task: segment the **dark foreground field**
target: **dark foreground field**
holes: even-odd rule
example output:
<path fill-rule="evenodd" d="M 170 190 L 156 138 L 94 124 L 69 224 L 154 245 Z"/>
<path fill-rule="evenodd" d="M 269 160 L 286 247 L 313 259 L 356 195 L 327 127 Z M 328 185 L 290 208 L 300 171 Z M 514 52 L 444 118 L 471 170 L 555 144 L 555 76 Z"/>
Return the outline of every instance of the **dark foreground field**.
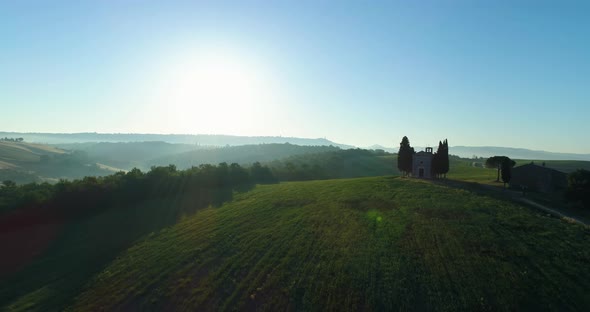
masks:
<path fill-rule="evenodd" d="M 7 310 L 46 310 L 67 308 L 72 311 L 129 310 L 435 310 L 443 311 L 586 310 L 590 305 L 590 229 L 542 215 L 526 207 L 461 190 L 410 179 L 377 177 L 353 179 L 285 183 L 261 186 L 242 194 L 220 207 L 204 209 L 184 218 L 177 224 L 141 238 L 137 242 L 82 281 L 77 270 L 43 283 L 16 283 L 27 291 L 7 290 L 14 285 L 1 284 L 0 293 L 13 295 L 0 301 Z M 67 250 L 91 250 L 84 240 L 64 237 L 57 245 L 53 258 L 41 260 L 11 277 L 34 278 L 35 270 L 42 271 L 69 257 Z M 84 226 L 108 226 L 109 222 L 99 217 Z M 106 238 L 116 245 L 117 232 Z M 141 209 L 137 209 L 135 219 L 142 220 Z"/>

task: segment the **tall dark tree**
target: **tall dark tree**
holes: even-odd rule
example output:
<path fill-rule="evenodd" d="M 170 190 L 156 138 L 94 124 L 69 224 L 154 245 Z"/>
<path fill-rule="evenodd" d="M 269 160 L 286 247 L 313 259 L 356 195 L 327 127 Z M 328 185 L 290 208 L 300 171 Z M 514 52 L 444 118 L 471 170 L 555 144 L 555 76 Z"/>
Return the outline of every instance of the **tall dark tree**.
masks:
<path fill-rule="evenodd" d="M 449 161 L 449 155 L 448 142 L 446 138 L 442 144 L 442 152 L 440 158 L 440 167 L 441 175 L 442 173 L 446 179 L 446 174 L 448 173 L 450 168 Z"/>
<path fill-rule="evenodd" d="M 496 168 L 497 170 L 497 178 L 496 182 L 500 182 L 500 172 L 502 168 L 502 164 L 506 161 L 508 161 L 510 165 L 510 167 L 514 167 L 516 163 L 508 157 L 506 156 L 495 156 L 488 158 L 485 163 L 486 168 Z"/>
<path fill-rule="evenodd" d="M 255 162 L 250 168 L 250 174 L 252 178 L 253 182 L 262 184 L 275 183 L 276 179 L 273 175 L 270 169 L 266 166 L 262 166 L 259 162 Z"/>
<path fill-rule="evenodd" d="M 511 169 L 514 165 L 515 162 L 510 159 L 511 158 L 505 157 L 502 162 L 501 167 L 501 172 L 502 180 L 504 184 L 504 188 L 506 185 L 506 183 L 509 183 L 511 179 Z"/>
<path fill-rule="evenodd" d="M 444 176 L 446 179 L 446 173 L 448 173 L 449 169 L 448 143 L 446 139 L 443 141 L 439 141 L 439 145 L 436 153 L 434 154 L 432 162 L 432 171 L 433 175 L 440 178 Z"/>
<path fill-rule="evenodd" d="M 443 145 L 441 141 L 439 141 L 439 143 L 437 151 L 433 156 L 431 167 L 432 175 L 439 178 L 442 173 L 442 166 L 441 157 L 443 153 Z"/>
<path fill-rule="evenodd" d="M 405 135 L 400 143 L 400 148 L 398 154 L 398 168 L 406 177 L 412 170 L 412 158 L 414 153 L 414 149 L 410 145 L 409 139 Z"/>

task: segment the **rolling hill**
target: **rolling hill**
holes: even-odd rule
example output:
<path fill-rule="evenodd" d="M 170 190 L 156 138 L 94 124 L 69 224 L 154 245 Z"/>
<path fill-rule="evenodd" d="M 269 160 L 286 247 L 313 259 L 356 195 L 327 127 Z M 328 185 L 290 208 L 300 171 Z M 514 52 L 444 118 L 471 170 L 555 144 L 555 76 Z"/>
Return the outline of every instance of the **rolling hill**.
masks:
<path fill-rule="evenodd" d="M 5 164 L 5 168 L 17 168 L 24 164 L 39 162 L 41 155 L 57 155 L 66 153 L 61 149 L 46 145 L 21 142 L 1 141 L 0 143 L 0 162 Z M 1 170 L 4 167 L 0 167 Z"/>
<path fill-rule="evenodd" d="M 149 161 L 149 165 L 164 165 L 173 164 L 180 168 L 187 168 L 204 164 L 217 164 L 223 162 L 231 163 L 250 164 L 257 162 L 268 162 L 274 160 L 296 155 L 313 154 L 341 150 L 337 147 L 331 146 L 303 146 L 286 143 L 282 144 L 266 144 L 250 145 L 232 146 L 221 148 L 196 150 L 157 158 Z"/>
<path fill-rule="evenodd" d="M 398 174 L 396 166 L 396 156 L 380 152 L 355 149 L 343 149 L 333 146 L 303 146 L 286 143 L 280 144 L 265 144 L 218 147 L 208 147 L 191 144 L 175 144 L 163 142 L 122 142 L 80 143 L 48 145 L 20 142 L 0 141 L 0 180 L 11 180 L 21 183 L 37 181 L 56 181 L 61 178 L 80 178 L 86 176 L 100 176 L 119 171 L 130 170 L 135 167 L 145 171 L 153 166 L 173 164 L 182 169 L 203 164 L 236 163 L 248 166 L 257 161 L 269 165 L 280 180 L 307 180 L 331 178 L 342 178 Z M 569 173 L 577 169 L 590 169 L 590 162 L 570 160 L 535 160 L 538 164 L 545 163 L 549 167 Z M 484 159 L 460 159 L 453 156 L 451 167 L 459 169 L 476 165 L 483 166 Z M 480 182 L 492 175 L 492 171 L 479 171 L 480 178 L 475 179 Z M 469 180 L 474 180 L 473 172 L 468 170 L 466 175 L 458 175 Z M 516 159 L 518 165 L 529 163 L 531 159 Z"/>
<path fill-rule="evenodd" d="M 334 146 L 344 149 L 355 148 L 355 146 L 333 142 L 324 138 L 306 138 L 271 136 L 251 136 L 188 134 L 149 134 L 127 133 L 36 133 L 0 132 L 0 137 L 22 137 L 25 141 L 46 144 L 54 144 L 73 150 L 72 145 L 85 148 L 83 143 L 106 143 L 143 142 L 164 142 L 174 144 L 183 144 L 199 148 L 265 144 L 280 144 L 287 143 L 304 146 Z M 474 155 L 485 158 L 497 155 L 504 155 L 514 159 L 564 160 L 577 160 L 590 161 L 590 154 L 563 153 L 521 148 L 486 146 L 453 146 L 449 148 L 451 154 L 470 159 Z M 391 153 L 396 153 L 399 147 L 388 147 L 376 144 L 366 148 L 370 149 L 381 149 Z M 424 147 L 415 146 L 416 151 L 423 150 Z"/>
<path fill-rule="evenodd" d="M 264 163 L 271 168 L 274 175 L 281 181 L 297 181 L 327 179 L 365 177 L 370 176 L 399 175 L 399 170 L 397 169 L 395 156 L 377 153 L 372 151 L 357 149 L 350 149 L 346 150 L 335 150 L 316 153 L 299 154 Z"/>
<path fill-rule="evenodd" d="M 233 200 L 219 207 L 204 208 L 173 221 L 180 206 L 188 204 L 181 194 L 169 199 L 150 201 L 131 207 L 114 207 L 103 213 L 62 226 L 46 253 L 0 282 L 0 306 L 14 311 L 87 310 L 388 310 L 486 311 L 537 310 L 584 311 L 590 304 L 586 291 L 590 286 L 590 242 L 588 229 L 549 217 L 514 203 L 429 182 L 392 177 L 365 178 L 284 183 L 258 186 L 252 191 L 236 194 Z"/>
<path fill-rule="evenodd" d="M 87 153 L 88 157 L 99 163 L 118 168 L 129 170 L 135 167 L 139 168 L 143 170 L 148 169 L 155 164 L 152 160 L 171 155 L 202 149 L 211 149 L 211 147 L 207 148 L 198 146 L 193 144 L 174 144 L 161 141 L 145 142 L 101 142 L 97 143 L 91 142 L 83 143 L 55 144 L 59 147 L 71 151 L 82 151 Z"/>
<path fill-rule="evenodd" d="M 79 178 L 92 175 L 104 175 L 112 173 L 112 170 L 100 168 L 95 162 L 90 161 L 83 155 L 79 153 L 72 153 L 56 147 L 42 144 L 23 142 L 2 141 L 0 143 L 0 181 L 9 180 L 19 183 L 50 181 L 54 181 L 61 178 Z"/>
<path fill-rule="evenodd" d="M 204 164 L 217 164 L 223 162 L 244 164 L 248 165 L 258 161 L 263 163 L 293 156 L 300 156 L 342 150 L 333 146 L 304 146 L 287 143 L 279 144 L 263 144 L 230 146 L 222 147 L 192 145 L 188 144 L 175 144 L 163 142 L 120 142 L 116 143 L 102 142 L 100 143 L 90 143 L 56 144 L 61 148 L 71 151 L 82 151 L 87 154 L 88 158 L 98 163 L 122 169 L 129 170 L 135 167 L 146 171 L 152 166 L 173 164 L 180 168 L 187 168 Z"/>

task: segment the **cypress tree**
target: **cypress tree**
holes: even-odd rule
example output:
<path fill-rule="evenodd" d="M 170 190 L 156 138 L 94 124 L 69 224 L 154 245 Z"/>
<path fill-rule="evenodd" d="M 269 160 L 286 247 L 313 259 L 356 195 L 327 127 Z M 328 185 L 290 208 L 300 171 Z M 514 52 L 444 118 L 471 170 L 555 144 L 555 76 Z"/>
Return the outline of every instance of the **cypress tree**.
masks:
<path fill-rule="evenodd" d="M 432 161 L 432 172 L 433 176 L 438 177 L 439 177 L 442 172 L 442 163 L 443 149 L 443 145 L 441 141 L 439 141 L 439 143 L 437 151 L 434 155 Z"/>
<path fill-rule="evenodd" d="M 445 139 L 442 145 L 443 149 L 443 153 L 441 157 L 441 166 L 440 164 L 441 170 L 440 174 L 444 174 L 445 179 L 447 174 L 450 168 L 449 164 L 448 143 L 447 139 Z"/>
<path fill-rule="evenodd" d="M 414 149 L 410 145 L 409 139 L 405 135 L 400 143 L 400 148 L 398 154 L 398 160 L 397 158 L 398 163 L 397 165 L 399 170 L 407 176 L 412 170 L 412 157 L 414 153 Z"/>

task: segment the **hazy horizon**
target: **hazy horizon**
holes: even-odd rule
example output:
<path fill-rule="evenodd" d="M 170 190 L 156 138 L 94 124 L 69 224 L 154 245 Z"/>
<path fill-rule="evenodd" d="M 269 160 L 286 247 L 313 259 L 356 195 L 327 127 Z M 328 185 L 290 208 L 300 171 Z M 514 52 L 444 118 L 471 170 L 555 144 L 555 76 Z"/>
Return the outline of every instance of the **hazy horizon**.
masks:
<path fill-rule="evenodd" d="M 15 132 L 72 133 L 88 132 L 111 133 L 172 133 L 323 138 L 342 144 L 366 147 L 376 144 L 396 148 L 405 134 L 413 146 L 433 146 L 447 137 L 451 146 L 500 146 L 565 153 L 590 154 L 588 89 L 590 73 L 589 4 L 581 2 L 558 3 L 549 1 L 495 2 L 472 1 L 376 2 L 369 4 L 345 1 L 304 1 L 295 3 L 156 1 L 135 2 L 17 1 L 0 3 L 0 97 L 2 130 Z"/>
<path fill-rule="evenodd" d="M 216 136 L 225 137 L 248 138 L 279 138 L 301 140 L 325 140 L 341 146 L 347 146 L 366 149 L 377 148 L 384 148 L 388 150 L 396 150 L 400 147 L 397 145 L 389 145 L 375 144 L 359 146 L 350 144 L 346 142 L 335 141 L 325 137 L 314 138 L 308 137 L 272 136 L 274 135 L 264 136 L 247 136 L 227 134 L 205 134 L 175 133 L 117 133 L 95 132 L 76 132 L 72 133 L 62 132 L 58 133 L 42 132 L 22 132 L 0 131 L 0 139 L 10 133 L 17 136 L 22 134 L 35 135 L 84 135 L 88 134 L 105 135 L 121 135 L 126 136 L 130 135 L 145 136 L 195 136 Z M 453 148 L 484 149 L 488 148 L 495 149 L 511 149 L 518 150 L 522 149 L 532 152 L 541 152 L 561 154 L 568 154 L 586 156 L 590 154 L 586 153 L 579 153 L 564 151 L 557 151 L 537 149 L 529 149 L 517 146 L 465 145 L 456 144 L 449 147 Z M 85 141 L 80 139 L 76 140 L 70 139 L 71 143 L 104 142 L 166 142 L 172 144 L 191 144 L 193 143 L 167 141 L 154 139 L 148 140 L 139 140 L 135 141 L 127 140 L 99 141 L 95 139 L 89 141 Z M 427 145 L 418 145 L 412 144 L 412 146 L 418 150 L 422 150 L 426 147 L 436 147 L 438 143 L 434 143 Z M 42 140 L 25 140 L 35 143 L 42 143 L 55 144 L 58 142 L 49 142 Z M 466 154 L 463 152 L 455 155 L 463 157 L 472 157 L 474 154 L 470 152 Z M 244 143 L 239 145 L 262 144 L 260 143 Z M 299 145 L 296 143 L 291 142 L 291 144 Z M 68 144 L 60 141 L 59 143 Z M 476 154 L 478 157 L 483 155 Z"/>

